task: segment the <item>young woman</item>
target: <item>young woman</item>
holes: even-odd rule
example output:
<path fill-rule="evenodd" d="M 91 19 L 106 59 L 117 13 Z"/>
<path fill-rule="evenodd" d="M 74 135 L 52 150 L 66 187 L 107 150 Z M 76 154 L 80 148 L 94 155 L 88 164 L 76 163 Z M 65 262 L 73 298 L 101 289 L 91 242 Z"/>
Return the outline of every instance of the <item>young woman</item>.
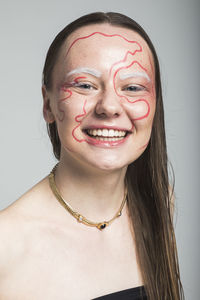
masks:
<path fill-rule="evenodd" d="M 173 215 L 172 190 L 169 185 L 162 95 L 158 60 L 153 46 L 148 36 L 138 24 L 126 16 L 116 13 L 94 13 L 82 17 L 65 27 L 56 37 L 48 51 L 44 68 L 43 79 L 44 116 L 55 155 L 59 162 L 50 174 L 9 207 L 1 212 L 0 223 L 1 246 L 0 291 L 1 299 L 49 299 L 140 299 L 161 300 L 184 299 L 180 279 L 175 238 L 172 219 Z"/>

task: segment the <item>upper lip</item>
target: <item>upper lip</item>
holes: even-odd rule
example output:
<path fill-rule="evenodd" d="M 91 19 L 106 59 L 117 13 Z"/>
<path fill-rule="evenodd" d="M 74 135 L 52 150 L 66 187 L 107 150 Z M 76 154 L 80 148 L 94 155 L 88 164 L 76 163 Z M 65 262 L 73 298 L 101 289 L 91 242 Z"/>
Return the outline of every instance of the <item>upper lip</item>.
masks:
<path fill-rule="evenodd" d="M 132 132 L 133 131 L 132 127 L 131 129 L 129 129 L 122 127 L 115 126 L 109 125 L 90 125 L 85 127 L 84 126 L 83 130 L 96 129 L 111 129 L 115 130 L 122 131 Z"/>

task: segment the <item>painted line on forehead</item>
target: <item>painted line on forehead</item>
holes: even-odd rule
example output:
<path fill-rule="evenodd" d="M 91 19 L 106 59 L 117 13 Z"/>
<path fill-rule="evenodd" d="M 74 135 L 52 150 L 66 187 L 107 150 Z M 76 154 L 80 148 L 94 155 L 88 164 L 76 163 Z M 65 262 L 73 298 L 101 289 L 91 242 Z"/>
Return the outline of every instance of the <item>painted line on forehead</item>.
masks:
<path fill-rule="evenodd" d="M 141 48 L 140 44 L 137 41 L 129 40 L 123 36 L 118 34 L 111 34 L 113 35 L 106 34 L 102 32 L 94 32 L 90 34 L 89 35 L 78 38 L 74 40 L 67 51 L 66 56 L 70 53 L 69 52 L 73 46 L 77 41 L 86 39 L 91 37 L 95 35 L 101 35 L 105 37 L 111 37 L 109 38 L 115 37 L 119 37 L 123 39 L 124 40 L 129 43 L 136 44 Z"/>
<path fill-rule="evenodd" d="M 142 66 L 138 61 L 135 60 L 133 61 L 127 66 L 123 66 L 117 69 L 114 74 L 114 80 L 118 72 L 122 70 L 122 69 L 126 69 L 130 68 L 133 64 L 137 64 L 146 74 L 147 70 L 147 69 Z"/>
<path fill-rule="evenodd" d="M 126 74 L 121 74 L 119 75 L 120 79 L 124 80 L 129 78 L 134 77 L 134 78 L 137 77 L 142 77 L 146 78 L 149 82 L 151 81 L 147 73 L 145 72 L 132 72 L 134 73 Z"/>
<path fill-rule="evenodd" d="M 126 61 L 129 54 L 131 54 L 133 56 L 138 52 L 142 52 L 142 48 L 140 45 L 140 49 L 136 49 L 134 52 L 128 51 L 126 53 L 125 57 L 121 60 L 114 63 L 111 67 L 109 74 L 110 77 L 112 72 L 112 71 L 115 66 L 125 62 Z"/>
<path fill-rule="evenodd" d="M 77 123 L 79 123 L 72 131 L 72 135 L 75 140 L 80 143 L 86 141 L 85 139 L 79 139 L 75 136 L 75 132 L 78 127 L 80 127 L 81 123 L 83 118 L 86 114 L 85 105 L 86 107 L 87 100 L 85 100 L 83 107 L 83 113 L 79 115 L 78 115 L 74 118 Z M 82 118 L 81 120 L 78 119 Z"/>
<path fill-rule="evenodd" d="M 94 76 L 99 78 L 100 76 L 101 78 L 102 73 L 99 71 L 91 68 L 83 67 L 79 67 L 81 68 L 77 68 L 73 70 L 68 73 L 67 72 L 67 76 L 68 76 L 79 73 L 85 73 L 90 74 Z"/>

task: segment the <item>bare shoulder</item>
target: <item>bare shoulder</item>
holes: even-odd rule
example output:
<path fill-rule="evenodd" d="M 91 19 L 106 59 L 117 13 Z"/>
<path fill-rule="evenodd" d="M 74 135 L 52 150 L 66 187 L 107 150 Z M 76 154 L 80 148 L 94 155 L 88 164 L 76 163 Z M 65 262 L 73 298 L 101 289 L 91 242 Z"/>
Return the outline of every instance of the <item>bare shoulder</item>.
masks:
<path fill-rule="evenodd" d="M 49 190 L 48 178 L 46 177 L 40 181 L 31 188 L 18 199 L 14 202 L 8 207 L 4 210 L 3 209 L 4 216 L 9 215 L 14 213 L 15 215 L 22 214 L 26 214 L 31 212 L 32 210 L 33 214 L 38 205 L 42 205 L 41 199 L 43 198 L 45 202 L 46 197 L 44 197 Z"/>
<path fill-rule="evenodd" d="M 49 188 L 48 179 L 45 178 L 7 208 L 0 212 L 0 294 L 3 299 L 32 299 L 31 295 L 38 299 L 51 299 L 49 287 L 56 281 L 52 274 L 56 274 L 57 264 L 55 264 L 55 257 L 60 257 L 63 252 L 63 241 L 65 241 L 66 234 L 63 233 L 63 226 L 61 229 L 60 222 L 59 211 L 62 210 L 55 200 Z M 61 259 L 60 268 L 64 269 L 63 263 L 66 259 L 66 255 Z M 41 283 L 45 286 L 38 290 Z M 47 298 L 41 295 L 46 292 Z M 56 287 L 54 292 L 57 292 Z M 29 283 L 27 286 L 27 280 Z"/>
<path fill-rule="evenodd" d="M 0 283 L 1 281 L 0 287 L 1 289 L 5 276 L 12 271 L 12 265 L 15 265 L 16 261 L 16 258 L 23 254 L 23 247 L 22 238 L 19 237 L 21 236 L 22 237 L 22 233 L 21 229 L 20 222 L 18 222 L 18 218 L 15 214 L 15 213 L 14 209 L 10 208 L 9 210 L 8 208 L 0 212 Z"/>
<path fill-rule="evenodd" d="M 41 214 L 42 209 L 45 205 L 45 200 L 44 193 L 49 190 L 46 188 L 47 182 L 46 178 L 40 182 L 33 187 L 11 205 L 0 212 L 0 277 L 2 274 L 2 272 L 8 270 L 10 265 L 14 263 L 16 258 L 24 254 L 24 251 L 26 251 L 25 246 L 27 242 L 28 234 L 29 231 L 36 219 L 40 220 L 39 219 Z"/>

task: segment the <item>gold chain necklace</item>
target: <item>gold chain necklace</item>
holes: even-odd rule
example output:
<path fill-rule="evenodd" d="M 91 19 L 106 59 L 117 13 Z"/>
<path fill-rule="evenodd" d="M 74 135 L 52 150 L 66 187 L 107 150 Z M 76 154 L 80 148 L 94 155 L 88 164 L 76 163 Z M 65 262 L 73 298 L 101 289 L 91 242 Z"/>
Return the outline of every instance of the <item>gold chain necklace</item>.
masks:
<path fill-rule="evenodd" d="M 126 201 L 127 195 L 127 187 L 125 187 L 124 196 L 123 200 L 119 209 L 112 219 L 111 219 L 108 221 L 100 222 L 96 223 L 91 221 L 87 219 L 83 216 L 77 212 L 72 209 L 72 208 L 62 197 L 56 186 L 55 181 L 55 171 L 58 165 L 58 163 L 52 170 L 48 176 L 49 180 L 50 187 L 52 191 L 56 198 L 60 203 L 72 216 L 76 218 L 78 222 L 85 224 L 85 225 L 95 227 L 101 230 L 105 228 L 113 222 L 114 220 L 122 215 L 122 210 Z"/>

